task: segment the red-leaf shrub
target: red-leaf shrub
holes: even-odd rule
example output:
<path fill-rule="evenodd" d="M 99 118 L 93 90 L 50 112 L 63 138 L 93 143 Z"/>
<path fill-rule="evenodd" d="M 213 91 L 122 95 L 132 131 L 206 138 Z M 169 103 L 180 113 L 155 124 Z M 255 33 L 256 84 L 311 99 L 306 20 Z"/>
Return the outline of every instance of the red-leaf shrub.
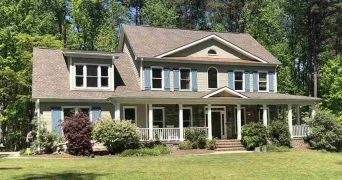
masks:
<path fill-rule="evenodd" d="M 62 125 L 64 136 L 68 141 L 68 149 L 70 154 L 75 155 L 89 155 L 92 151 L 91 139 L 92 127 L 92 123 L 91 123 L 88 115 L 81 112 L 73 114 L 71 117 L 65 117 L 63 122 Z"/>

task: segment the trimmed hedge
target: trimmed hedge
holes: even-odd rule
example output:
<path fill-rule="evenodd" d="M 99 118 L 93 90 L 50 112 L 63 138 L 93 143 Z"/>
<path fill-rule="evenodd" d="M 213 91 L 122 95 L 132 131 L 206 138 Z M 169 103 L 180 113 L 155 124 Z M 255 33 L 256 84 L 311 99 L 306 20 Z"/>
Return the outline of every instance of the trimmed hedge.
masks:
<path fill-rule="evenodd" d="M 170 148 L 166 146 L 160 145 L 158 145 L 152 148 L 153 149 L 147 148 L 133 149 L 129 149 L 122 152 L 122 153 L 118 155 L 122 157 L 139 156 L 157 156 L 170 154 L 171 152 Z"/>

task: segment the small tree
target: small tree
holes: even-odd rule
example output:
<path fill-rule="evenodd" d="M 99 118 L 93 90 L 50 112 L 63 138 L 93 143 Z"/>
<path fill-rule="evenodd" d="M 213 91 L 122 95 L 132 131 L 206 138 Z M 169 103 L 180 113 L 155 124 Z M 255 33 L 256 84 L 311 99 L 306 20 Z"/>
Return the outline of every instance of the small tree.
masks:
<path fill-rule="evenodd" d="M 267 128 L 261 123 L 251 123 L 244 125 L 242 129 L 242 141 L 246 148 L 250 150 L 252 150 L 256 147 L 262 146 L 267 144 L 267 140 L 268 136 Z"/>
<path fill-rule="evenodd" d="M 113 120 L 109 118 L 104 118 L 99 121 L 99 122 L 95 124 L 93 132 L 93 137 L 97 142 L 105 144 L 111 153 L 119 153 L 127 149 L 135 148 L 138 146 L 139 140 L 139 136 L 136 125 L 131 123 L 131 121 L 121 120 L 123 121 L 117 120 Z"/>
<path fill-rule="evenodd" d="M 92 127 L 92 123 L 90 122 L 89 115 L 85 114 L 81 112 L 77 112 L 79 113 L 75 113 L 70 117 L 65 117 L 63 122 L 62 125 L 64 136 L 68 141 L 68 147 L 70 154 L 77 155 L 89 155 L 92 151 L 91 139 Z"/>
<path fill-rule="evenodd" d="M 329 112 L 325 111 L 317 111 L 315 118 L 313 120 L 310 118 L 306 118 L 305 120 L 308 124 L 310 128 L 311 132 L 308 137 L 309 142 L 310 146 L 316 149 L 324 149 L 330 151 L 341 151 L 342 149 L 342 126 L 337 120 L 335 116 Z"/>
<path fill-rule="evenodd" d="M 278 120 L 274 120 L 276 121 L 272 121 L 269 126 L 269 132 L 270 138 L 273 144 L 277 146 L 284 146 L 291 147 L 291 136 L 287 123 L 283 122 L 285 121 Z"/>

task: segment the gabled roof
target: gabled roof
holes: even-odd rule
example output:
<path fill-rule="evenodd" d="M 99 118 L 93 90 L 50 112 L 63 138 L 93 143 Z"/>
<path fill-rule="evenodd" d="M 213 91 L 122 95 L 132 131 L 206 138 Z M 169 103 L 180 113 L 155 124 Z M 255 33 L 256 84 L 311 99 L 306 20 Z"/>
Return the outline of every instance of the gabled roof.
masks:
<path fill-rule="evenodd" d="M 248 98 L 248 97 L 236 91 L 225 86 L 211 91 L 206 95 L 202 97 L 205 98 L 215 97 L 215 95 L 217 95 L 223 92 L 228 93 L 226 94 L 223 96 L 229 97 L 234 96 L 232 97 Z M 227 96 L 227 94 L 228 94 L 231 96 Z"/>
<path fill-rule="evenodd" d="M 121 34 L 121 47 L 124 36 L 127 38 L 137 58 L 138 57 L 157 57 L 163 54 L 167 53 L 205 38 L 210 37 L 216 37 L 221 39 L 254 56 L 271 64 L 281 64 L 278 60 L 250 35 L 245 33 L 223 33 L 207 31 L 200 31 L 190 30 L 174 29 L 140 26 L 122 25 L 122 32 L 126 35 L 122 36 Z"/>

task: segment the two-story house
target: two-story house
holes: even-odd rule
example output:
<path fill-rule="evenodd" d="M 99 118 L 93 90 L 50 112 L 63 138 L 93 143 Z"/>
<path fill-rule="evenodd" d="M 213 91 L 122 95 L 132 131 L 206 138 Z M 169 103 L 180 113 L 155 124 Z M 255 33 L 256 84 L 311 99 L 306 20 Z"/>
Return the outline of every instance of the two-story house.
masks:
<path fill-rule="evenodd" d="M 105 116 L 117 119 L 123 119 L 132 120 L 139 128 L 142 140 L 151 139 L 156 136 L 163 140 L 184 140 L 184 128 L 196 128 L 206 130 L 209 139 L 216 137 L 220 139 L 241 139 L 241 128 L 245 123 L 261 121 L 266 127 L 273 119 L 282 118 L 288 122 L 293 137 L 305 135 L 303 130 L 300 118 L 300 106 L 311 106 L 313 116 L 315 112 L 315 103 L 321 99 L 295 95 L 277 93 L 277 67 L 282 64 L 249 34 L 239 33 L 221 33 L 215 32 L 160 28 L 139 26 L 123 25 L 121 30 L 119 46 L 117 52 L 76 51 L 34 48 L 32 97 L 36 104 L 36 112 L 40 123 L 45 123 L 48 129 L 61 133 L 60 123 L 65 116 L 69 116 L 74 110 L 87 113 L 93 122 Z"/>

